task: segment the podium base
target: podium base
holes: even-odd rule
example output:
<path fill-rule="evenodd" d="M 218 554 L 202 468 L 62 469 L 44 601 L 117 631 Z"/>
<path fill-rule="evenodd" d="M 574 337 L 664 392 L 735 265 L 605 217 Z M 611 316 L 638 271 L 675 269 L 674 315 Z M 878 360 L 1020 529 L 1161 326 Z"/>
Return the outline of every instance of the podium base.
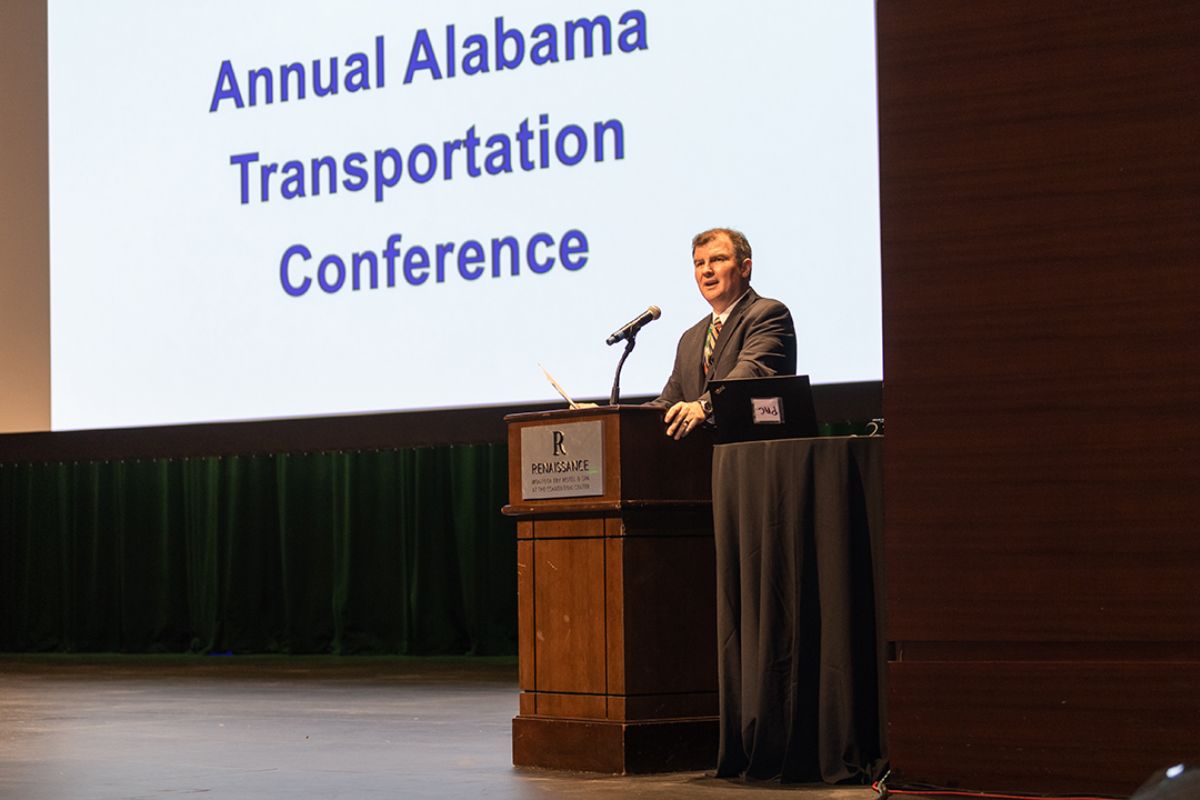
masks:
<path fill-rule="evenodd" d="M 520 716 L 513 718 L 513 765 L 616 774 L 638 774 L 712 769 L 716 767 L 719 736 L 718 717 L 708 717 L 640 722 L 622 722 Z"/>

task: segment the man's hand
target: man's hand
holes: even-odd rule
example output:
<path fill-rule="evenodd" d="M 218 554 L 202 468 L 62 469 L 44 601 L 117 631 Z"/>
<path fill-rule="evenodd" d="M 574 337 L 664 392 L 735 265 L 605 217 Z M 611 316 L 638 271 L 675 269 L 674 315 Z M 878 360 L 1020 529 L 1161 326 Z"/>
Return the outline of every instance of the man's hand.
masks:
<path fill-rule="evenodd" d="M 681 439 L 706 420 L 706 416 L 699 401 L 693 402 L 678 402 L 669 408 L 665 415 L 664 421 L 668 424 L 665 434 L 677 440 Z"/>

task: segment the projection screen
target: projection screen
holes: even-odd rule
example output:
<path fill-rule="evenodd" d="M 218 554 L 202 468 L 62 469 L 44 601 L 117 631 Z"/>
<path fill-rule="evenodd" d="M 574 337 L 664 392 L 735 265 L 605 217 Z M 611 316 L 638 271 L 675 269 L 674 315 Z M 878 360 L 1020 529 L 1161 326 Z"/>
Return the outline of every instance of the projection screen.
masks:
<path fill-rule="evenodd" d="M 797 324 L 800 370 L 819 384 L 882 379 L 873 6 L 872 2 L 630 3 L 586 2 L 216 2 L 189 4 L 128 0 L 100 3 L 53 0 L 48 5 L 52 428 L 66 430 L 541 402 L 562 405 L 539 368 L 540 363 L 575 397 L 606 397 L 621 348 L 605 346 L 607 334 L 654 303 L 663 316 L 642 331 L 622 377 L 625 394 L 657 394 L 668 375 L 679 333 L 709 312 L 693 278 L 689 240 L 700 229 L 729 225 L 744 231 L 753 246 L 754 289 L 789 304 Z"/>

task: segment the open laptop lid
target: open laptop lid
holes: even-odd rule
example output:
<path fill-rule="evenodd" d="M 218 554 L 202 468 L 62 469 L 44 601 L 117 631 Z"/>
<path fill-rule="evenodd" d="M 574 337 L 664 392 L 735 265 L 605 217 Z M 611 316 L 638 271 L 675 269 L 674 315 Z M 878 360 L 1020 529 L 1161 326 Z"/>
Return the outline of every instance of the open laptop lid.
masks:
<path fill-rule="evenodd" d="M 773 439 L 811 437 L 818 435 L 809 376 L 799 375 L 710 381 L 709 385 L 710 397 L 717 429 L 716 438 L 717 443 L 730 443 Z"/>

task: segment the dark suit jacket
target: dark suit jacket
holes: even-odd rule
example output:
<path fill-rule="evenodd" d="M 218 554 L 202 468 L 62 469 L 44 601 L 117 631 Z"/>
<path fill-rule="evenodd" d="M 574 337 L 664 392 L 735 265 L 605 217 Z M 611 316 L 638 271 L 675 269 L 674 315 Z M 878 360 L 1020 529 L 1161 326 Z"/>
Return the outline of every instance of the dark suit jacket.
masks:
<path fill-rule="evenodd" d="M 702 362 L 705 337 L 712 314 L 707 315 L 684 333 L 679 342 L 673 371 L 662 392 L 651 404 L 666 407 L 680 401 L 694 401 L 708 398 L 708 380 L 794 374 L 796 366 L 796 340 L 792 318 L 786 306 L 778 301 L 760 296 L 751 288 L 746 297 L 736 306 L 723 326 L 714 350 L 714 367 L 709 377 L 704 375 Z"/>

